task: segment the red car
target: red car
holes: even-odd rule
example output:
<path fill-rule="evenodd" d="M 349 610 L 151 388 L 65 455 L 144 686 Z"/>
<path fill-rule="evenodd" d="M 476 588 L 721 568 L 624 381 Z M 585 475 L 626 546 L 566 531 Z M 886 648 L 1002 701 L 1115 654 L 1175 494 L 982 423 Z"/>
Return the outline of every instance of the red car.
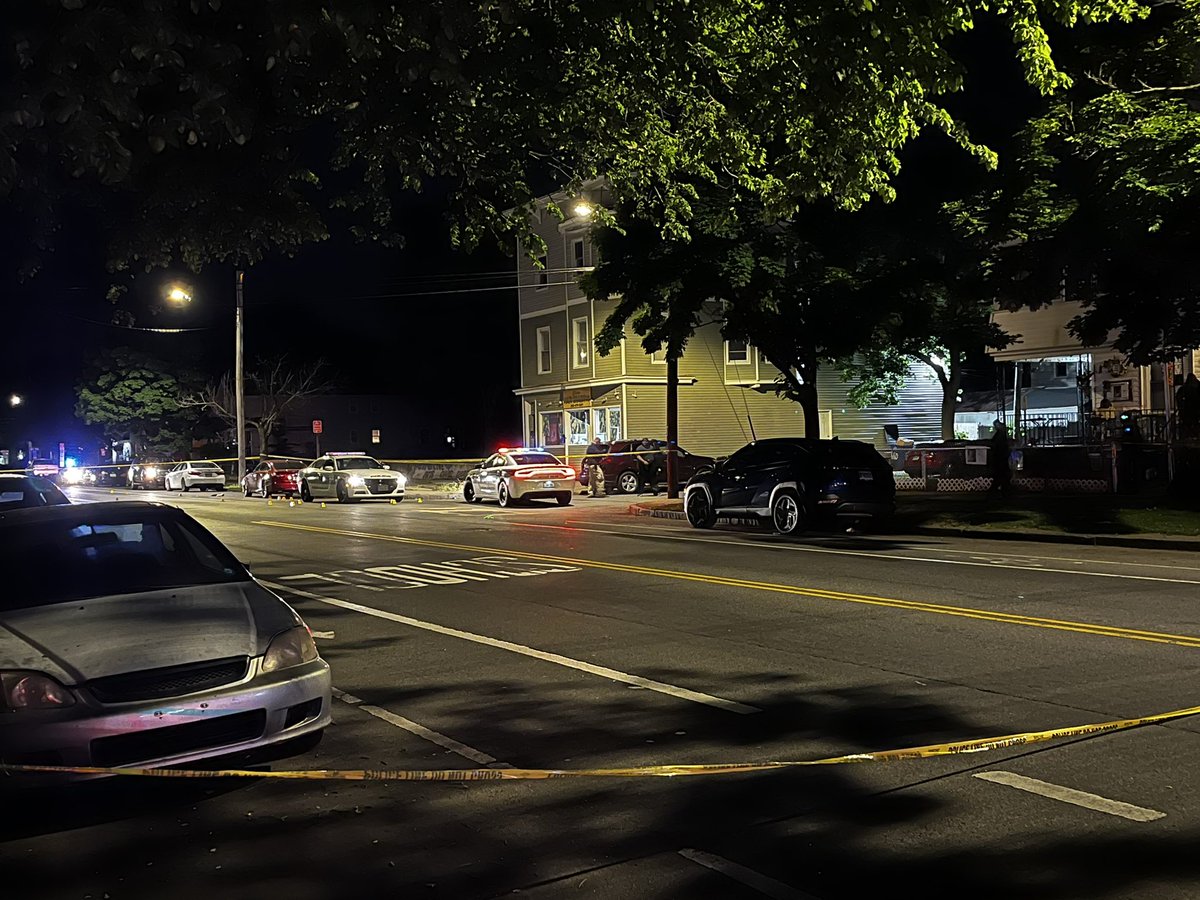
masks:
<path fill-rule="evenodd" d="M 300 489 L 298 475 L 302 464 L 298 461 L 285 461 L 263 460 L 245 476 L 242 482 L 243 495 L 248 497 L 254 495 L 265 498 L 275 495 L 293 496 L 298 494 Z"/>

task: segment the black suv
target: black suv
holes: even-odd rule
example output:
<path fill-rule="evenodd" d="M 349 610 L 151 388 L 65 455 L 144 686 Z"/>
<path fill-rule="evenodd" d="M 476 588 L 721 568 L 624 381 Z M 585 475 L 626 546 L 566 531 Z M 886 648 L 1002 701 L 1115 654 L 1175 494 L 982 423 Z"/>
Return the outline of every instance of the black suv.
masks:
<path fill-rule="evenodd" d="M 891 467 L 873 446 L 859 441 L 832 439 L 777 438 L 751 442 L 709 471 L 698 473 L 686 486 L 684 506 L 688 521 L 696 528 L 711 528 L 719 517 L 766 519 L 780 534 L 800 533 L 814 520 L 825 517 L 853 520 L 883 519 L 894 511 L 895 486 Z"/>

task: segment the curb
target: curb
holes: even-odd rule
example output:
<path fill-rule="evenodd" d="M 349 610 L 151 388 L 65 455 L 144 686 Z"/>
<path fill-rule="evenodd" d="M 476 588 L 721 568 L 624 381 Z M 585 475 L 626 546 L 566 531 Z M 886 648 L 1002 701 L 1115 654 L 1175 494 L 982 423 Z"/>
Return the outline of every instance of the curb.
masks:
<path fill-rule="evenodd" d="M 975 539 L 1078 545 L 1125 547 L 1141 549 L 1155 549 L 1200 551 L 1200 540 L 1183 538 L 1113 535 L 1080 535 L 1034 532 L 996 531 L 984 529 L 941 527 L 917 527 L 907 531 L 888 532 L 897 535 L 946 536 Z M 627 510 L 630 515 L 674 520 L 686 520 L 686 514 L 681 511 L 652 508 L 632 503 Z"/>

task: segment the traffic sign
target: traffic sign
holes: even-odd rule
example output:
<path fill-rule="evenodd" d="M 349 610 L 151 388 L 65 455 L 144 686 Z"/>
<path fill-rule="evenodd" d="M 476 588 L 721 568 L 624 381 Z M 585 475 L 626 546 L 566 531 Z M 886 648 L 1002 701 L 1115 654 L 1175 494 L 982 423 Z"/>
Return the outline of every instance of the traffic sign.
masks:
<path fill-rule="evenodd" d="M 323 431 L 323 421 L 319 419 L 313 419 L 312 422 L 312 434 L 321 434 Z"/>

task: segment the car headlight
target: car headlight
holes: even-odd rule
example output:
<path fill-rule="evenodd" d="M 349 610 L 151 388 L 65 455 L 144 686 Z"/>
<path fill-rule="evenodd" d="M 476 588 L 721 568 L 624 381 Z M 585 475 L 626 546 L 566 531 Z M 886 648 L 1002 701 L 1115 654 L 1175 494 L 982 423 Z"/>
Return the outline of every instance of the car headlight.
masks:
<path fill-rule="evenodd" d="M 364 477 L 352 475 L 347 478 L 347 482 L 350 486 L 357 487 L 361 487 L 365 485 L 365 481 Z"/>
<path fill-rule="evenodd" d="M 144 470 L 144 477 L 152 479 L 157 477 L 159 473 L 158 469 L 152 466 L 148 467 Z"/>
<path fill-rule="evenodd" d="M 75 703 L 75 698 L 69 690 L 50 677 L 36 672 L 20 671 L 0 672 L 0 710 L 9 711 L 17 711 L 25 709 L 47 709 L 71 706 Z"/>
<path fill-rule="evenodd" d="M 276 635 L 269 644 L 263 659 L 262 672 L 267 673 L 302 664 L 317 659 L 319 655 L 315 644 L 307 627 L 302 625 L 287 630 Z"/>
<path fill-rule="evenodd" d="M 67 484 L 78 484 L 82 483 L 85 477 L 85 471 L 77 468 L 67 468 L 62 475 L 62 481 Z"/>
<path fill-rule="evenodd" d="M 402 488 L 406 486 L 407 482 L 407 478 L 403 474 L 397 473 L 397 480 L 398 486 Z"/>

